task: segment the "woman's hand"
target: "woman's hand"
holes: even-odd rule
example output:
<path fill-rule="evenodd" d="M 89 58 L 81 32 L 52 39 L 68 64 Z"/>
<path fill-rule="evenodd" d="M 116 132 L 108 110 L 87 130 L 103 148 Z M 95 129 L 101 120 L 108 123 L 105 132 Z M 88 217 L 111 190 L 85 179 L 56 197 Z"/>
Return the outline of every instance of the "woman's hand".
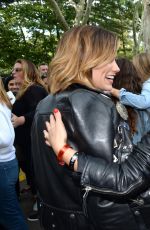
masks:
<path fill-rule="evenodd" d="M 11 121 L 12 123 L 14 128 L 18 127 L 19 126 L 24 124 L 25 122 L 25 117 L 23 116 L 19 116 L 19 117 L 14 114 L 12 114 Z"/>
<path fill-rule="evenodd" d="M 56 154 L 57 156 L 58 154 L 58 153 L 67 142 L 67 133 L 64 125 L 62 119 L 61 114 L 58 109 L 54 109 L 54 115 L 50 115 L 50 121 L 48 122 L 46 122 L 46 126 L 47 130 L 42 131 L 44 132 L 45 141 L 48 146 L 51 146 Z"/>

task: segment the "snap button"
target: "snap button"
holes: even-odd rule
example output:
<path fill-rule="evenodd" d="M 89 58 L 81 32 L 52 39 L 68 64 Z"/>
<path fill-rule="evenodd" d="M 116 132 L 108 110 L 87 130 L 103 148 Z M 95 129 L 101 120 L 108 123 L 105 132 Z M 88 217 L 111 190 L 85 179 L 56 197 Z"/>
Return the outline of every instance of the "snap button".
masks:
<path fill-rule="evenodd" d="M 55 215 L 53 214 L 55 213 L 51 212 L 51 216 Z"/>
<path fill-rule="evenodd" d="M 73 219 L 75 218 L 75 214 L 71 213 L 73 214 L 70 214 L 70 218 Z"/>
<path fill-rule="evenodd" d="M 140 212 L 136 210 L 134 213 L 136 216 L 140 215 Z"/>
<path fill-rule="evenodd" d="M 52 224 L 52 228 L 55 228 L 57 226 L 54 224 Z"/>

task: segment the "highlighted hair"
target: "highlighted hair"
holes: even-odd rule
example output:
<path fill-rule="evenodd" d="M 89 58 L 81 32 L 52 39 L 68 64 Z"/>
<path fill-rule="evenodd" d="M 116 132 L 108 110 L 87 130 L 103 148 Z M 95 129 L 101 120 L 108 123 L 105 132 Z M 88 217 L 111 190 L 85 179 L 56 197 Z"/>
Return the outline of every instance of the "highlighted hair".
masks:
<path fill-rule="evenodd" d="M 87 26 L 82 26 L 74 27 L 68 31 L 64 34 L 60 41 L 55 55 L 49 67 L 49 85 L 51 93 L 55 94 L 56 93 L 64 90 L 74 83 L 78 83 L 83 84 L 91 88 L 95 88 L 94 87 L 91 80 L 92 78 L 92 68 L 100 64 L 105 64 L 111 62 L 115 58 L 118 46 L 118 40 L 117 36 L 113 33 L 102 28 L 94 26 L 90 26 L 86 25 Z"/>

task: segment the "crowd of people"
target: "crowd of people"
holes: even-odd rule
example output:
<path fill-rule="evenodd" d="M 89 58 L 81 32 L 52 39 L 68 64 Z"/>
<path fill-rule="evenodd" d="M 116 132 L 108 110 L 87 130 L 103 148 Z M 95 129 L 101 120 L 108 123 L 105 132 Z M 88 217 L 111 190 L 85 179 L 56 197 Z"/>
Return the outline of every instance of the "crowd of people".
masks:
<path fill-rule="evenodd" d="M 0 177 L 0 202 L 2 206 L 0 213 L 0 229 L 16 230 L 28 229 L 25 219 L 20 208 L 19 201 L 20 192 L 31 190 L 35 203 L 33 208 L 36 212 L 36 219 L 40 219 L 41 226 L 46 230 L 50 229 L 67 230 L 150 230 L 150 187 L 149 183 L 150 171 L 150 53 L 141 53 L 134 56 L 132 60 L 117 57 L 117 53 L 119 41 L 117 35 L 100 27 L 87 25 L 73 27 L 63 35 L 58 44 L 56 53 L 49 65 L 43 63 L 37 67 L 30 60 L 20 59 L 16 60 L 12 72 L 12 76 L 4 79 L 4 86 L 0 83 L 0 105 L 1 129 L 7 128 L 4 133 L 0 133 Z M 20 191 L 18 173 L 20 168 L 26 174 L 27 187 Z"/>

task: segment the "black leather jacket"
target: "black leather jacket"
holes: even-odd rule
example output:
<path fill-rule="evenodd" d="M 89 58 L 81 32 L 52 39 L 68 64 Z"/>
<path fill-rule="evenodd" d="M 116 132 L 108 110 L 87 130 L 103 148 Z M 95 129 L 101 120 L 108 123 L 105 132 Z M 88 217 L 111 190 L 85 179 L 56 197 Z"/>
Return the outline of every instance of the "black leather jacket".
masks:
<path fill-rule="evenodd" d="M 43 100 L 38 106 L 33 125 L 32 135 L 33 153 L 33 160 L 38 191 L 43 202 L 50 206 L 64 210 L 68 210 L 82 212 L 82 205 L 85 210 L 87 205 L 89 218 L 93 223 L 96 230 L 147 230 L 149 222 L 146 217 L 149 213 L 142 210 L 145 215 L 140 216 L 139 205 L 137 195 L 142 191 L 148 187 L 150 172 L 149 168 L 150 164 L 150 138 L 148 137 L 136 148 L 131 156 L 122 164 L 113 163 L 114 145 L 114 140 L 119 122 L 119 118 L 116 112 L 115 107 L 110 98 L 105 95 L 98 92 L 79 85 L 74 85 L 64 92 L 54 96 L 49 96 Z M 56 107 L 61 111 L 68 134 L 68 142 L 74 148 L 80 151 L 78 165 L 78 172 L 74 173 L 69 170 L 67 166 L 60 166 L 57 161 L 56 157 L 51 148 L 47 147 L 44 142 L 44 138 L 42 130 L 45 129 L 45 121 L 49 119 L 49 115 Z M 79 186 L 80 178 L 83 189 Z M 84 229 L 79 227 L 76 229 Z M 87 196 L 89 189 L 88 199 Z"/>

